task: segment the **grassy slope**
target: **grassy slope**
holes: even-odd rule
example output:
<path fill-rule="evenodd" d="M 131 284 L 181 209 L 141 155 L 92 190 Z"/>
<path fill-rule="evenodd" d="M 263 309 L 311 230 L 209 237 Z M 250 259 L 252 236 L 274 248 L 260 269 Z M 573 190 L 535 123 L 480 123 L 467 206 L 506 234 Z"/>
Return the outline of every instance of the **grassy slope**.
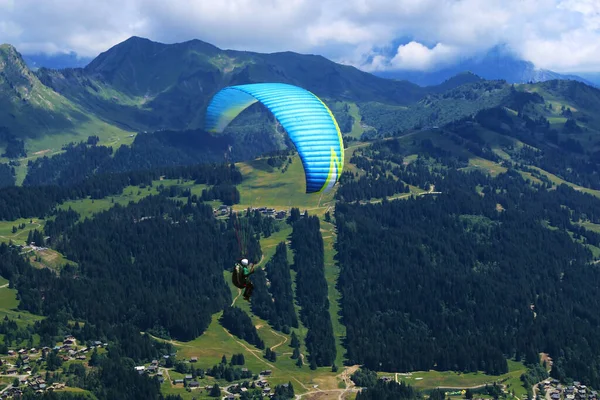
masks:
<path fill-rule="evenodd" d="M 21 184 L 26 174 L 27 161 L 42 156 L 48 156 L 60 153 L 63 145 L 84 140 L 91 135 L 100 137 L 100 144 L 117 146 L 133 143 L 132 132 L 122 129 L 87 112 L 77 104 L 69 100 L 43 84 L 39 80 L 27 67 L 15 50 L 9 46 L 3 45 L 0 48 L 0 69 L 5 73 L 4 78 L 0 78 L 0 87 L 2 94 L 0 98 L 0 115 L 1 125 L 9 129 L 11 133 L 24 140 L 28 156 L 20 159 L 21 166 L 17 167 L 17 184 Z M 8 159 L 0 157 L 0 162 L 7 162 Z M 5 149 L 0 145 L 0 155 Z"/>
<path fill-rule="evenodd" d="M 515 396 L 520 397 L 527 394 L 525 388 L 521 385 L 520 376 L 526 371 L 526 367 L 522 363 L 508 360 L 509 372 L 499 376 L 493 376 L 487 375 L 481 372 L 473 373 L 464 373 L 449 371 L 440 372 L 438 371 L 418 371 L 406 374 L 399 374 L 380 372 L 377 376 L 391 376 L 398 380 L 398 382 L 403 381 L 417 388 L 426 390 L 436 388 L 444 388 L 451 392 L 453 389 L 468 388 L 474 388 L 497 382 L 506 386 L 507 390 L 514 390 Z"/>
<path fill-rule="evenodd" d="M 35 229 L 39 230 L 43 229 L 44 221 L 36 218 L 31 219 L 27 218 L 23 218 L 12 221 L 0 221 L 0 243 L 3 242 L 7 243 L 11 240 L 16 244 L 25 244 L 27 237 L 29 232 Z M 17 227 L 21 224 L 25 224 L 25 228 L 21 229 L 18 229 L 16 233 L 12 233 L 12 226 Z"/>
<path fill-rule="evenodd" d="M 36 321 L 43 319 L 43 317 L 37 316 L 25 311 L 18 311 L 17 308 L 19 304 L 19 300 L 17 298 L 17 290 L 8 287 L 8 281 L 0 276 L 0 318 L 7 316 L 11 319 L 13 319 L 20 325 L 24 325 L 33 323 Z"/>

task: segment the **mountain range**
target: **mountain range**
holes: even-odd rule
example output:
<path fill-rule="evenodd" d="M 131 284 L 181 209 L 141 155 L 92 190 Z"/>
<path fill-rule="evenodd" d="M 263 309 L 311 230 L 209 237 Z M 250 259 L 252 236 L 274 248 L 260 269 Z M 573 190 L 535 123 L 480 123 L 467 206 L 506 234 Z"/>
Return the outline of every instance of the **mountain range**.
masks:
<path fill-rule="evenodd" d="M 410 71 L 396 70 L 376 71 L 372 74 L 382 77 L 399 80 L 405 80 L 423 86 L 438 85 L 458 74 L 468 72 L 479 76 L 485 79 L 503 79 L 510 83 L 540 82 L 555 79 L 567 79 L 580 81 L 589 85 L 600 86 L 600 73 L 587 73 L 583 72 L 571 73 L 558 73 L 554 71 L 536 67 L 532 62 L 521 59 L 504 45 L 497 45 L 484 53 L 464 58 L 450 66 L 430 71 Z M 23 57 L 28 66 L 33 70 L 40 68 L 60 69 L 71 68 L 83 68 L 95 59 L 91 57 L 82 57 L 73 52 L 50 55 L 42 53 L 34 54 L 24 54 Z"/>
<path fill-rule="evenodd" d="M 28 152 L 37 154 L 56 154 L 64 144 L 94 135 L 99 137 L 102 144 L 131 143 L 136 132 L 197 130 L 202 128 L 205 107 L 216 92 L 225 86 L 266 81 L 288 83 L 304 87 L 319 96 L 330 106 L 344 134 L 359 139 L 364 133 L 380 135 L 390 132 L 420 127 L 440 125 L 471 115 L 485 108 L 511 105 L 516 100 L 509 83 L 502 80 L 490 81 L 470 72 L 447 71 L 447 79 L 440 76 L 435 80 L 438 84 L 423 87 L 407 80 L 390 79 L 368 73 L 351 66 L 338 64 L 321 56 L 284 52 L 270 54 L 222 49 L 197 39 L 175 44 L 165 44 L 138 37 L 132 37 L 102 53 L 83 67 L 56 69 L 43 67 L 32 70 L 23 56 L 11 45 L 0 45 L 0 147 L 5 148 L 16 139 L 24 140 Z M 267 113 L 257 104 L 237 118 L 225 131 L 246 134 L 247 144 L 276 131 Z M 571 80 L 569 85 L 560 85 L 559 97 L 591 90 L 588 98 L 597 98 L 597 92 L 589 85 Z M 516 76 L 528 64 L 514 60 L 503 70 Z M 500 52 L 496 53 L 496 65 L 502 65 Z M 556 76 L 545 72 L 538 77 L 552 78 Z M 539 87 L 530 87 L 526 91 L 546 90 Z M 494 64 L 490 56 L 481 63 Z M 579 110 L 587 113 L 588 106 Z M 489 79 L 500 77 L 488 75 Z"/>
<path fill-rule="evenodd" d="M 396 105 L 406 105 L 416 102 L 429 93 L 439 91 L 440 87 L 424 89 L 414 83 L 384 79 L 348 66 L 337 64 L 321 56 L 300 54 L 289 52 L 266 54 L 240 51 L 222 50 L 210 44 L 197 40 L 174 44 L 164 44 L 137 37 L 133 37 L 102 53 L 83 68 L 50 69 L 43 67 L 32 71 L 18 50 L 9 45 L 2 45 L 0 53 L 1 125 L 21 137 L 36 137 L 40 132 L 51 133 L 67 130 L 75 131 L 94 118 L 130 131 L 164 129 L 194 129 L 201 126 L 204 107 L 215 92 L 227 85 L 268 81 L 289 83 L 301 86 L 327 100 L 348 101 L 372 101 Z"/>

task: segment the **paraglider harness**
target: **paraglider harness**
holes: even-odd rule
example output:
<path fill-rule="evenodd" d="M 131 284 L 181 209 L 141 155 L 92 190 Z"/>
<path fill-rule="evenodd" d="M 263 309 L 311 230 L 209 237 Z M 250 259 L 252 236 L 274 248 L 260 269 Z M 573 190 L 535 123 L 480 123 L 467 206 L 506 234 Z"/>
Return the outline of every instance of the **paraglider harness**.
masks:
<path fill-rule="evenodd" d="M 232 273 L 232 282 L 237 288 L 241 289 L 245 289 L 243 295 L 246 300 L 248 300 L 252 293 L 253 289 L 253 285 L 249 278 L 250 274 L 254 273 L 254 265 L 250 263 L 249 267 L 251 268 L 247 275 L 244 272 L 244 267 L 241 263 L 241 259 L 238 259 L 235 264 Z"/>

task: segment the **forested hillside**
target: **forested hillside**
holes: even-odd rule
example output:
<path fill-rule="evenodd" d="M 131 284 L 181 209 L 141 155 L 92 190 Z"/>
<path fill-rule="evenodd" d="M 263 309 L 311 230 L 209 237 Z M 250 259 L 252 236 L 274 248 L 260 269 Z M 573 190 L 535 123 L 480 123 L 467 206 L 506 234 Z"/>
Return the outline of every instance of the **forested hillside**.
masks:
<path fill-rule="evenodd" d="M 379 166 L 379 172 L 418 186 L 433 185 L 440 194 L 365 205 L 338 203 L 335 212 L 338 234 L 337 249 L 341 271 L 338 284 L 342 295 L 343 320 L 347 328 L 348 355 L 350 360 L 378 370 L 405 371 L 434 369 L 468 371 L 484 370 L 494 375 L 507 371 L 506 357 L 536 362 L 539 352 L 548 352 L 555 358 L 552 375 L 560 378 L 577 376 L 592 385 L 600 384 L 596 371 L 600 362 L 592 350 L 600 344 L 598 321 L 591 311 L 599 307 L 593 293 L 600 280 L 600 275 L 590 249 L 600 247 L 600 235 L 579 226 L 581 220 L 599 224 L 600 199 L 563 185 L 549 191 L 544 183 L 531 185 L 513 168 L 493 177 L 478 171 L 464 172 L 455 169 L 458 161 L 438 156 L 433 159 L 423 156 L 405 166 L 390 150 L 399 144 L 392 140 L 354 153 L 356 163 L 369 172 Z M 370 173 L 365 179 L 365 191 L 379 175 Z M 367 190 L 363 198 L 368 199 L 372 196 Z"/>

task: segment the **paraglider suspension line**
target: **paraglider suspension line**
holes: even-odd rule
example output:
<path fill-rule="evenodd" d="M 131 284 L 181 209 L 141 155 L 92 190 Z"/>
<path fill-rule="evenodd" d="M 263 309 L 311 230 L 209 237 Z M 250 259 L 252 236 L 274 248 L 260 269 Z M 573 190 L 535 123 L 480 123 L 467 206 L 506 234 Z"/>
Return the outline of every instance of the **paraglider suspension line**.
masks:
<path fill-rule="evenodd" d="M 240 226 L 240 224 L 237 216 L 236 215 L 234 222 L 235 233 L 238 244 L 242 258 L 246 256 L 245 251 L 244 245 L 243 247 L 242 241 L 239 234 Z"/>

